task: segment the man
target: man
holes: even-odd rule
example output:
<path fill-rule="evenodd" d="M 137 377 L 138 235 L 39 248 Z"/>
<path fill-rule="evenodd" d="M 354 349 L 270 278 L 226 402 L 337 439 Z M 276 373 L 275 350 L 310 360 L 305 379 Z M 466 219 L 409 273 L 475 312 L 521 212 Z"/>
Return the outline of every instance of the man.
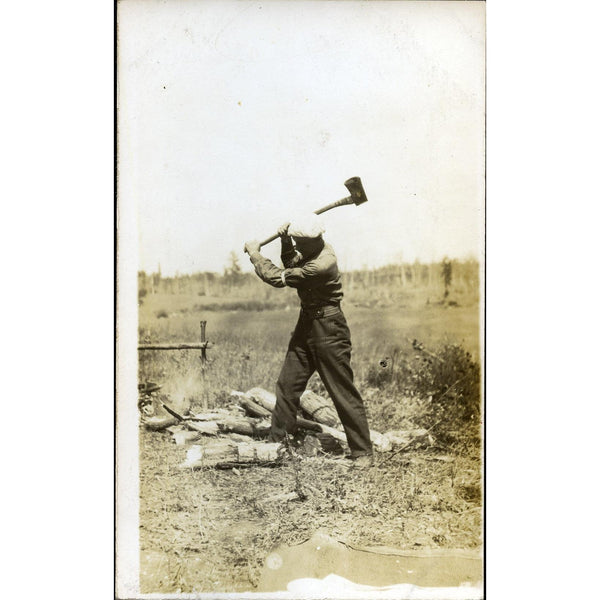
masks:
<path fill-rule="evenodd" d="M 282 226 L 278 232 L 281 238 L 281 258 L 285 268 L 280 268 L 260 254 L 260 242 L 246 242 L 244 249 L 248 254 L 258 276 L 268 284 L 280 288 L 287 286 L 297 289 L 301 304 L 301 312 L 289 345 L 283 366 L 276 385 L 276 403 L 271 422 L 270 441 L 282 441 L 288 433 L 294 434 L 300 397 L 314 371 L 318 372 L 336 408 L 346 434 L 352 457 L 356 466 L 370 466 L 373 460 L 371 440 L 363 401 L 353 382 L 353 372 L 350 365 L 351 351 L 350 331 L 340 305 L 343 294 L 336 257 L 332 248 L 323 239 L 324 230 L 316 215 L 309 215 Z"/>

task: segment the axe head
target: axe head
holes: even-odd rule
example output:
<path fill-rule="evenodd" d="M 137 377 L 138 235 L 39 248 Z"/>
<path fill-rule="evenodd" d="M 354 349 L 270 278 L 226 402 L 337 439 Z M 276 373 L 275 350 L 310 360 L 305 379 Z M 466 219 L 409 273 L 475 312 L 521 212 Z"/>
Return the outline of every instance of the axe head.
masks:
<path fill-rule="evenodd" d="M 349 179 L 343 183 L 350 193 L 351 198 L 353 203 L 357 206 L 368 201 L 360 177 L 353 177 Z"/>

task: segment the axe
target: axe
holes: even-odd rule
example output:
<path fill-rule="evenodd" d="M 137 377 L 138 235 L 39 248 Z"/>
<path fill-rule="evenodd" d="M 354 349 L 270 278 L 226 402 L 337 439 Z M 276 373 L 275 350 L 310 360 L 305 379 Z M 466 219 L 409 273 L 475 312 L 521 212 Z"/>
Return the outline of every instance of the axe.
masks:
<path fill-rule="evenodd" d="M 350 195 L 334 202 L 314 211 L 315 214 L 319 215 L 336 207 L 340 206 L 353 204 L 357 206 L 368 201 L 360 177 L 352 177 L 343 183 L 350 193 Z M 260 247 L 265 246 L 279 237 L 278 232 L 260 243 Z"/>

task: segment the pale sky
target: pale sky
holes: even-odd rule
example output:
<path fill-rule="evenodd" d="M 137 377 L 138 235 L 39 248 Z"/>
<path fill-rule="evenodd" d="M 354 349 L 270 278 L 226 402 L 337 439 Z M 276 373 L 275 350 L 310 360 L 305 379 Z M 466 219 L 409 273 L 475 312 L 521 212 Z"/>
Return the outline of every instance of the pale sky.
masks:
<path fill-rule="evenodd" d="M 485 100 L 485 2 L 307 1 L 120 0 L 119 7 L 119 202 L 136 208 L 138 238 L 121 257 L 138 261 L 138 268 L 152 273 L 160 265 L 163 275 L 209 270 L 222 272 L 231 251 L 236 251 L 245 270 L 252 268 L 242 250 L 245 240 L 266 238 L 293 214 L 312 211 L 349 194 L 342 183 L 351 176 L 361 176 L 369 201 L 364 205 L 337 208 L 323 215 L 327 239 L 334 247 L 342 270 L 378 266 L 401 260 L 439 260 L 443 257 L 482 257 L 484 228 Z M 274 242 L 262 253 L 277 260 L 279 244 Z"/>

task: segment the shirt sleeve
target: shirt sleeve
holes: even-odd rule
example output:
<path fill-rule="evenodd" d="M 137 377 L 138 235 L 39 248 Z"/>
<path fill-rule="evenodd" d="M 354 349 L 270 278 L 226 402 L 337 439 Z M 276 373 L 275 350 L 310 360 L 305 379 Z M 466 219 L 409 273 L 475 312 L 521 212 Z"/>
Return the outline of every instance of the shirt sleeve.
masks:
<path fill-rule="evenodd" d="M 336 266 L 335 260 L 327 258 L 320 258 L 307 262 L 301 266 L 282 269 L 258 252 L 256 252 L 250 255 L 250 259 L 254 266 L 257 274 L 264 282 L 275 287 L 280 288 L 287 286 L 298 289 L 309 287 L 327 277 Z"/>
<path fill-rule="evenodd" d="M 282 276 L 284 269 L 277 267 L 274 263 L 257 252 L 250 255 L 250 259 L 255 269 L 256 274 L 266 283 L 274 287 L 281 288 L 286 285 Z"/>
<path fill-rule="evenodd" d="M 294 266 L 298 261 L 299 257 L 297 253 L 293 244 L 290 236 L 285 235 L 281 237 L 281 259 L 283 264 L 285 268 L 290 268 Z"/>
<path fill-rule="evenodd" d="M 332 270 L 336 268 L 335 261 L 327 259 L 321 258 L 306 263 L 300 267 L 286 268 L 283 273 L 283 279 L 286 285 L 290 287 L 299 289 L 311 286 L 327 278 L 331 274 Z"/>

